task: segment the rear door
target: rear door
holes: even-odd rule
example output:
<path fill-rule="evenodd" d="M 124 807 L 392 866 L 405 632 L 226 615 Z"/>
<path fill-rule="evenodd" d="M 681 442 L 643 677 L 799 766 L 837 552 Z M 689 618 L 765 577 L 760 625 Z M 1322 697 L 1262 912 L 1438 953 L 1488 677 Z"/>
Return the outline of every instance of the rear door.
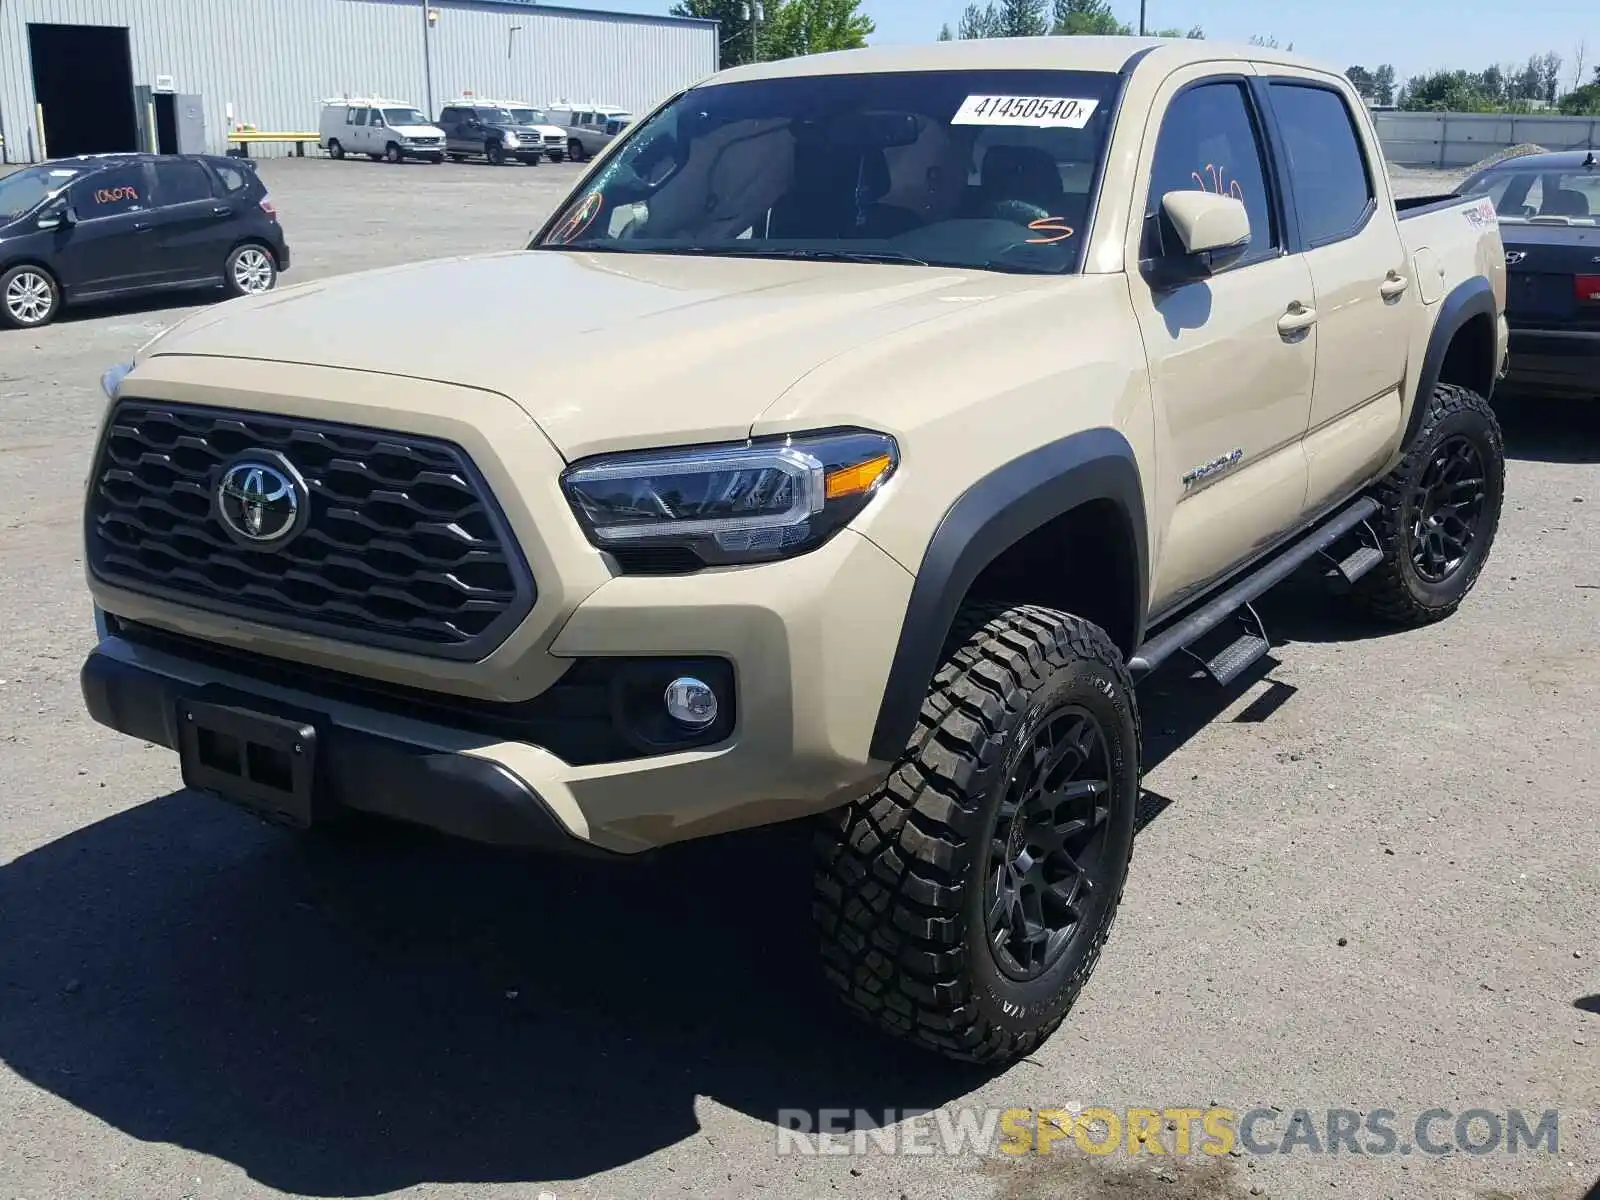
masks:
<path fill-rule="evenodd" d="M 74 223 L 59 231 L 55 263 L 58 275 L 68 295 L 80 297 L 148 286 L 156 269 L 151 208 L 153 180 L 147 166 L 140 162 L 105 169 L 75 181 L 67 193 Z"/>
<path fill-rule="evenodd" d="M 155 268 L 152 281 L 167 284 L 199 283 L 221 278 L 237 218 L 234 204 L 213 194 L 213 180 L 199 162 L 185 158 L 167 158 L 155 162 L 155 207 L 151 215 L 154 226 Z"/>
<path fill-rule="evenodd" d="M 1358 118 L 1348 91 L 1329 76 L 1275 65 L 1261 67 L 1299 229 L 1300 243 L 1314 283 L 1317 338 L 1316 378 L 1307 426 L 1308 512 L 1338 501 L 1382 466 L 1404 425 L 1402 410 L 1411 339 L 1420 322 L 1418 293 L 1370 123 Z"/>

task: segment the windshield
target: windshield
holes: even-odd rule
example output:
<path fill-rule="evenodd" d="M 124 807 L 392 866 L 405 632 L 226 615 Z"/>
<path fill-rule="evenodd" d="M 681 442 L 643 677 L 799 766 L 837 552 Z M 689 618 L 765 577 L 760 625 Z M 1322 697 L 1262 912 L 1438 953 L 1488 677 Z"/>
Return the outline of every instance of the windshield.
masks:
<path fill-rule="evenodd" d="M 382 112 L 385 123 L 391 127 L 416 126 L 425 126 L 431 123 L 427 117 L 415 108 L 384 108 Z"/>
<path fill-rule="evenodd" d="M 534 245 L 595 251 L 863 259 L 1042 273 L 1075 272 L 1108 124 L 1115 76 L 1103 73 L 1031 71 L 893 73 L 765 79 L 693 89 L 631 130 L 620 150 L 552 222 Z"/>
<path fill-rule="evenodd" d="M 17 219 L 34 208 L 49 195 L 65 187 L 72 178 L 79 173 L 79 169 L 47 166 L 35 166 L 14 173 L 0 180 L 0 220 L 9 221 Z"/>
<path fill-rule="evenodd" d="M 1472 196 L 1490 196 L 1502 221 L 1523 223 L 1537 219 L 1554 223 L 1596 224 L 1600 214 L 1600 169 L 1581 169 L 1568 172 L 1555 171 L 1515 170 L 1488 172 L 1469 182 L 1463 193 Z"/>
<path fill-rule="evenodd" d="M 480 109 L 476 110 L 477 119 L 488 125 L 508 125 L 516 123 L 510 112 L 504 109 Z"/>
<path fill-rule="evenodd" d="M 548 118 L 543 111 L 531 108 L 515 108 L 508 111 L 514 123 L 525 125 L 542 124 L 548 123 Z"/>

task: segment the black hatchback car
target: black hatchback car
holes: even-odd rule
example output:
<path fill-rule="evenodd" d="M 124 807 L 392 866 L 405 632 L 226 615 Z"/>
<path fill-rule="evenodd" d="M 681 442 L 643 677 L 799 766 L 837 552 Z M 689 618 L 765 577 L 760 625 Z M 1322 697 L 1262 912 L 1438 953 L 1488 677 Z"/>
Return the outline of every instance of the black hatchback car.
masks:
<path fill-rule="evenodd" d="M 289 249 L 267 189 L 248 160 L 199 155 L 169 156 L 124 154 L 90 156 L 50 161 L 0 178 L 0 324 L 29 329 L 51 322 L 64 304 L 151 292 L 218 287 L 235 296 L 268 292 L 289 265 Z"/>

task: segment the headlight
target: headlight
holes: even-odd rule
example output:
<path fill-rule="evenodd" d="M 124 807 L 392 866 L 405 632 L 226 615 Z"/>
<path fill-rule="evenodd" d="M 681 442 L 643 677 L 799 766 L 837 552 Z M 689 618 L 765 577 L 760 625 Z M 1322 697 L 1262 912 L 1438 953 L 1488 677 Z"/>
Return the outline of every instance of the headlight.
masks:
<path fill-rule="evenodd" d="M 503 142 L 508 147 L 514 147 L 519 145 L 519 139 L 515 134 L 507 133 L 503 135 Z"/>
<path fill-rule="evenodd" d="M 101 378 L 101 388 L 108 399 L 113 400 L 117 398 L 118 390 L 126 376 L 132 371 L 134 365 L 131 361 L 117 364 L 106 371 Z"/>
<path fill-rule="evenodd" d="M 787 558 L 816 548 L 861 512 L 898 465 L 898 449 L 892 437 L 856 429 L 722 447 L 616 455 L 573 467 L 563 474 L 562 485 L 577 516 L 593 544 L 605 550 L 672 545 L 689 548 L 708 566 Z"/>

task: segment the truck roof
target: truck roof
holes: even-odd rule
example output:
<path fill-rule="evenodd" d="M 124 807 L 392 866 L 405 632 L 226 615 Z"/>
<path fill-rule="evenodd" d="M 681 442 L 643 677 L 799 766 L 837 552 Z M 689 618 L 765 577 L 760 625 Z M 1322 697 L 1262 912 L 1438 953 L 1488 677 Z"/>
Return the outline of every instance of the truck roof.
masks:
<path fill-rule="evenodd" d="M 1004 69 L 1017 70 L 1071 70 L 1118 72 L 1143 51 L 1159 54 L 1168 68 L 1213 60 L 1266 62 L 1326 70 L 1322 65 L 1293 53 L 1261 46 L 1233 44 L 1209 40 L 1115 36 L 1033 37 L 1029 38 L 974 39 L 831 52 L 731 68 L 703 81 L 721 83 L 764 78 L 891 72 Z"/>

